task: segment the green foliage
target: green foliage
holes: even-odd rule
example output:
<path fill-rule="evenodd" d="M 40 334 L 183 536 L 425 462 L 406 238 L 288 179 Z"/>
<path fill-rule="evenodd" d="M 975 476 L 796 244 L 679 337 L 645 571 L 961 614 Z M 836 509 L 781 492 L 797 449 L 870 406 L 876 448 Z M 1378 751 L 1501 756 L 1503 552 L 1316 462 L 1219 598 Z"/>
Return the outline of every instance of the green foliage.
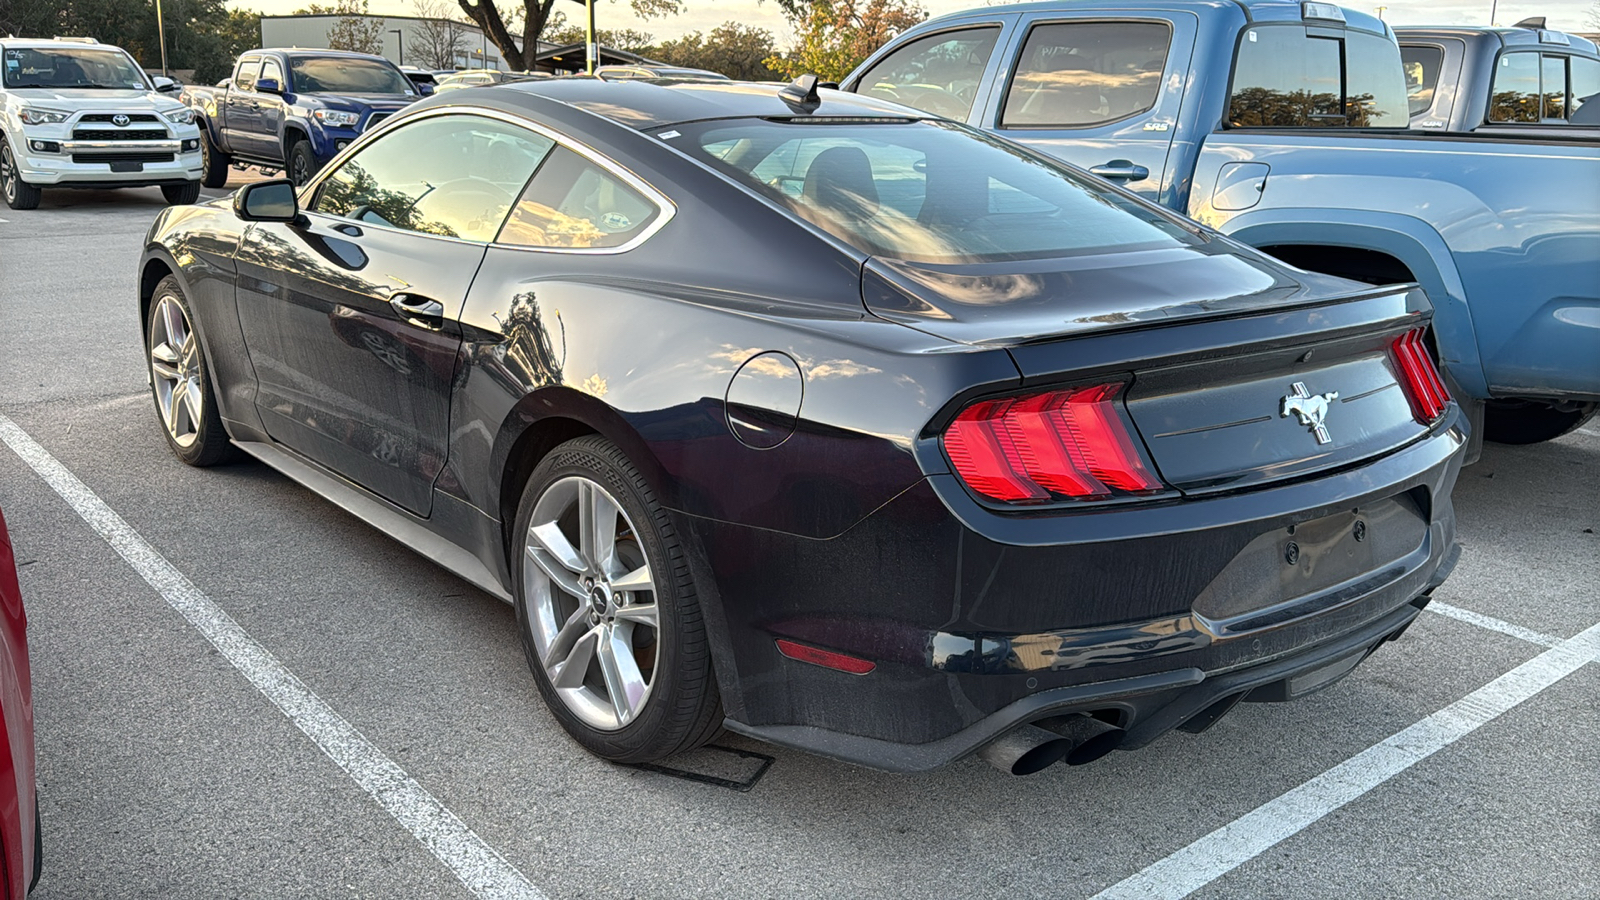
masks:
<path fill-rule="evenodd" d="M 789 79 L 810 72 L 825 81 L 839 81 L 875 51 L 896 35 L 926 19 L 929 14 L 912 0 L 812 0 L 809 5 L 797 4 L 791 14 L 798 38 L 797 46 L 787 55 L 770 57 L 764 61 L 767 67 Z M 790 4 L 784 3 L 785 12 L 790 12 Z"/>
<path fill-rule="evenodd" d="M 381 53 L 383 46 L 383 36 L 386 26 L 383 18 L 369 18 L 368 0 L 340 0 L 335 6 L 329 7 L 316 4 L 296 12 L 303 14 L 343 16 L 328 29 L 328 45 L 330 49 L 376 54 Z"/>
<path fill-rule="evenodd" d="M 665 41 L 643 54 L 672 65 L 705 69 L 723 74 L 735 79 L 761 81 L 778 79 L 780 75 L 765 63 L 775 52 L 773 35 L 769 31 L 729 21 L 712 30 L 708 36 L 695 31 L 676 40 Z"/>
<path fill-rule="evenodd" d="M 599 44 L 615 49 L 633 52 L 648 56 L 654 39 L 652 35 L 631 29 L 596 29 L 596 39 Z M 561 45 L 587 42 L 586 29 L 583 23 L 569 21 L 561 11 L 555 11 L 546 24 L 541 40 L 552 44 Z"/>
<path fill-rule="evenodd" d="M 31 37 L 86 36 L 126 49 L 145 68 L 155 70 L 162 64 L 154 0 L 0 0 L 0 33 Z M 259 46 L 259 13 L 228 10 L 223 0 L 162 0 L 169 69 L 195 71 L 194 80 L 207 84 L 225 77 L 230 72 L 237 53 Z"/>

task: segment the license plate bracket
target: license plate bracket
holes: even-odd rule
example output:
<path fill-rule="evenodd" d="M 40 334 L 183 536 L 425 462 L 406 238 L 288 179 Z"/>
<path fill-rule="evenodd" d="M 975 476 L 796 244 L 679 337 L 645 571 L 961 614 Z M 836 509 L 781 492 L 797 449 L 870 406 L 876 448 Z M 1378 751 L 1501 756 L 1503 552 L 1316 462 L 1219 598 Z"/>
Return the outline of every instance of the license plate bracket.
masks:
<path fill-rule="evenodd" d="M 135 161 L 113 161 L 109 163 L 111 173 L 140 173 L 144 171 L 144 163 Z"/>

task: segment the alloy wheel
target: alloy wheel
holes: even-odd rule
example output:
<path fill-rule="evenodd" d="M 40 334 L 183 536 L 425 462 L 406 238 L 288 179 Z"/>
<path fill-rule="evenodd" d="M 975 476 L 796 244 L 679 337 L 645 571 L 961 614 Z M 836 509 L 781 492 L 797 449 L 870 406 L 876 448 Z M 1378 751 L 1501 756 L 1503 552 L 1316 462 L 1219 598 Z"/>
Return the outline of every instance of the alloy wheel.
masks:
<path fill-rule="evenodd" d="M 579 475 L 556 480 L 537 500 L 528 526 L 523 579 L 529 622 L 538 660 L 555 691 L 571 712 L 589 726 L 602 731 L 617 731 L 639 718 L 654 686 L 661 635 L 653 574 L 633 523 L 614 496 L 598 483 Z"/>
<path fill-rule="evenodd" d="M 11 151 L 8 144 L 0 141 L 0 191 L 3 191 L 5 199 L 9 202 L 14 202 L 16 198 L 16 174 Z"/>
<path fill-rule="evenodd" d="M 195 442 L 203 415 L 204 398 L 198 347 L 189 320 L 177 300 L 170 296 L 162 296 L 157 302 L 151 326 L 150 347 L 150 363 L 153 383 L 161 417 L 170 437 L 180 447 L 189 447 Z"/>

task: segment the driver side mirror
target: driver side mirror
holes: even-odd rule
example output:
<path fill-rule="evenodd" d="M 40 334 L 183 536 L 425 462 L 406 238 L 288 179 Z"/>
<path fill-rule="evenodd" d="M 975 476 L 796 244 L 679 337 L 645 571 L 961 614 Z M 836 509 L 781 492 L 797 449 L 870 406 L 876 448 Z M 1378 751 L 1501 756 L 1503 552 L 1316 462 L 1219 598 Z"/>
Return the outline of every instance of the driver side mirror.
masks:
<path fill-rule="evenodd" d="M 289 179 L 277 179 L 244 185 L 234 196 L 233 209 L 239 219 L 249 222 L 281 222 L 295 224 L 302 222 L 304 218 L 299 211 L 295 187 Z"/>
<path fill-rule="evenodd" d="M 157 92 L 164 93 L 175 93 L 182 91 L 182 85 L 175 80 L 164 76 L 153 76 L 152 81 Z"/>
<path fill-rule="evenodd" d="M 277 79 L 269 78 L 257 79 L 255 86 L 256 91 L 263 93 L 278 94 L 282 94 L 282 85 Z"/>

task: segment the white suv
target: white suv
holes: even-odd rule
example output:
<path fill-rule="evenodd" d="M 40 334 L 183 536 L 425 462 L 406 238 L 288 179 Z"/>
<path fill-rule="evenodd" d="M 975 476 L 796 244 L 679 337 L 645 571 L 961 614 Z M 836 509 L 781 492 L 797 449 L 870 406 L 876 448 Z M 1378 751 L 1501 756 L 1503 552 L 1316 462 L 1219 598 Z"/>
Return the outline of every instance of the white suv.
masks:
<path fill-rule="evenodd" d="M 199 132 L 192 111 L 167 93 L 178 89 L 168 78 L 151 80 L 123 49 L 83 39 L 29 40 L 0 37 L 0 194 L 12 209 L 36 208 L 43 187 L 85 187 L 100 188 L 160 186 L 168 203 L 193 203 L 198 199 L 202 173 Z"/>

